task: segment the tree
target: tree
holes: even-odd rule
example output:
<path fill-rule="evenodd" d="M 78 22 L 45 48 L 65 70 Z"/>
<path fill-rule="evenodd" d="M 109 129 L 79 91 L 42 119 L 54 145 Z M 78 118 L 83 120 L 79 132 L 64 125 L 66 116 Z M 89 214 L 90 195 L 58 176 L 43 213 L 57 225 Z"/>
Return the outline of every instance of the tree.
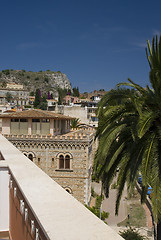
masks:
<path fill-rule="evenodd" d="M 120 235 L 126 240 L 143 240 L 147 239 L 143 236 L 136 230 L 130 227 L 129 229 L 125 230 L 122 232 L 120 232 Z"/>
<path fill-rule="evenodd" d="M 6 94 L 6 98 L 7 102 L 10 102 L 11 101 L 13 97 L 12 97 L 11 93 L 7 92 Z"/>
<path fill-rule="evenodd" d="M 75 118 L 71 120 L 71 128 L 73 128 L 74 129 L 79 127 L 79 118 Z"/>
<path fill-rule="evenodd" d="M 36 89 L 35 95 L 34 108 L 39 108 L 39 107 L 41 100 L 41 94 L 39 89 Z"/>
<path fill-rule="evenodd" d="M 7 84 L 5 80 L 3 81 L 1 86 L 3 87 L 1 88 L 6 88 Z"/>
<path fill-rule="evenodd" d="M 79 89 L 78 87 L 74 87 L 73 90 L 73 96 L 75 97 L 79 97 L 80 96 Z"/>
<path fill-rule="evenodd" d="M 121 196 L 126 182 L 129 189 L 135 186 L 139 172 L 141 172 L 143 184 L 141 200 L 143 202 L 146 198 L 147 189 L 149 185 L 152 187 L 153 191 L 151 198 L 153 215 L 157 224 L 157 239 L 161 240 L 161 182 L 161 104 L 160 106 L 161 98 L 161 36 L 158 44 L 157 37 L 153 39 L 151 48 L 148 40 L 148 47 L 146 51 L 150 67 L 150 72 L 149 76 L 152 89 L 149 86 L 145 89 L 131 81 L 130 78 L 128 83 L 124 83 L 118 84 L 118 89 L 112 90 L 105 95 L 100 102 L 98 109 L 98 113 L 99 122 L 96 136 L 99 140 L 99 145 L 95 157 L 95 164 L 94 169 L 95 173 L 102 181 L 103 188 L 105 192 L 106 196 L 108 196 L 109 187 L 119 165 L 119 171 L 117 183 L 118 185 L 118 191 L 115 211 L 117 215 Z"/>
<path fill-rule="evenodd" d="M 45 96 L 42 97 L 44 98 L 42 98 L 40 103 L 39 108 L 43 110 L 47 110 L 47 101 Z"/>
<path fill-rule="evenodd" d="M 61 105 L 64 97 L 65 97 L 67 93 L 67 89 L 58 88 L 58 92 L 59 96 L 58 101 L 58 105 Z"/>

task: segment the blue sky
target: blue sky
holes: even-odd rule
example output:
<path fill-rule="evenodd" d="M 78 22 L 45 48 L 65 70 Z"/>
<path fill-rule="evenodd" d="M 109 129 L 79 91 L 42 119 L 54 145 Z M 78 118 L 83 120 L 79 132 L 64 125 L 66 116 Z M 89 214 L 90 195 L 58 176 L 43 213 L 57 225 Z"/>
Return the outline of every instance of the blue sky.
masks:
<path fill-rule="evenodd" d="M 115 87 L 117 83 L 126 81 L 128 77 L 137 83 L 146 86 L 149 82 L 149 66 L 146 58 L 145 49 L 147 39 L 151 41 L 154 35 L 161 33 L 161 1 L 137 0 L 133 1 L 125 0 L 80 0 L 82 1 L 74 0 L 20 0 L 1 0 L 0 28 L 1 33 L 0 42 L 0 70 L 7 69 L 24 69 L 28 71 L 37 71 L 49 69 L 53 71 L 60 71 L 66 74 L 71 82 L 73 87 L 78 86 L 81 92 L 103 89 L 108 90 Z"/>

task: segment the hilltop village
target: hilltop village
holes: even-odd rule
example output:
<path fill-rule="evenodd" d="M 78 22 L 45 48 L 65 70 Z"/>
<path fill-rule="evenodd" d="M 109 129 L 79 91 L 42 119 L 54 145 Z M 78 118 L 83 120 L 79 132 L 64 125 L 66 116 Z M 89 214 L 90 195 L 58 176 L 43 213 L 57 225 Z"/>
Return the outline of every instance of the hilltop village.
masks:
<path fill-rule="evenodd" d="M 76 199 L 85 204 L 89 205 L 91 198 L 91 188 L 92 166 L 97 143 L 94 139 L 95 129 L 98 124 L 98 120 L 96 116 L 97 105 L 101 98 L 105 94 L 105 90 L 95 91 L 91 93 L 80 93 L 78 87 L 72 89 L 69 81 L 65 75 L 59 72 L 53 73 L 47 71 L 43 76 L 45 80 L 51 83 L 54 75 L 54 84 L 52 83 L 51 89 L 47 88 L 44 91 L 44 84 L 39 84 L 40 88 L 34 91 L 30 86 L 29 80 L 33 78 L 33 74 L 36 82 L 42 75 L 41 71 L 37 77 L 32 73 L 27 73 L 24 70 L 20 71 L 10 71 L 5 70 L 1 72 L 0 93 L 0 132 L 27 157 L 32 161 L 63 187 L 66 191 L 73 195 Z M 26 73 L 26 81 L 23 79 Z"/>
<path fill-rule="evenodd" d="M 119 168 L 117 170 L 114 180 L 111 184 L 110 195 L 109 199 L 102 196 L 101 187 L 101 182 L 92 181 L 92 175 L 94 158 L 98 145 L 98 140 L 95 139 L 95 134 L 98 123 L 97 113 L 98 104 L 101 99 L 106 93 L 105 89 L 95 90 L 90 93 L 86 92 L 80 93 L 78 87 L 72 88 L 71 84 L 66 75 L 59 72 L 53 72 L 49 71 L 36 73 L 17 70 L 3 70 L 0 74 L 0 133 L 5 146 L 9 144 L 8 141 L 13 145 L 8 148 L 14 147 L 22 156 L 18 157 L 18 163 L 13 155 L 12 161 L 8 160 L 9 168 L 9 180 L 8 177 L 8 168 L 4 168 L 3 161 L 7 153 L 4 156 L 2 149 L 0 149 L 1 171 L 2 180 L 5 181 L 6 189 L 0 189 L 8 194 L 7 189 L 9 183 L 10 196 L 6 195 L 11 201 L 10 205 L 13 210 L 10 214 L 10 222 L 13 227 L 16 220 L 18 224 L 17 211 L 20 207 L 20 219 L 23 218 L 24 210 L 24 205 L 32 218 L 28 223 L 26 232 L 31 231 L 31 226 L 34 216 L 23 194 L 26 190 L 29 199 L 31 188 L 32 195 L 30 201 L 37 200 L 37 196 L 33 197 L 35 193 L 36 186 L 33 192 L 31 185 L 40 183 L 43 188 L 41 192 L 44 201 L 44 195 L 43 191 L 46 191 L 48 196 L 53 196 L 54 200 L 50 197 L 45 200 L 49 202 L 49 209 L 52 209 L 55 197 L 55 190 L 52 195 L 53 188 L 53 184 L 58 183 L 63 188 L 63 192 L 69 193 L 62 198 L 58 193 L 56 208 L 59 202 L 63 205 L 63 209 L 59 205 L 58 216 L 61 211 L 72 209 L 77 203 L 72 201 L 78 200 L 78 210 L 83 205 L 87 206 L 92 212 L 95 208 L 95 215 L 108 222 L 115 230 L 119 231 L 117 225 L 119 223 L 128 222 L 132 213 L 130 209 L 137 209 L 140 205 L 138 198 L 133 200 L 128 201 L 126 187 L 123 193 L 123 197 L 120 204 L 122 210 L 118 217 L 114 215 L 116 192 L 117 186 L 116 181 Z M 24 170 L 27 175 L 27 184 L 23 185 L 23 190 L 20 189 L 19 183 L 23 183 L 24 173 L 20 179 L 13 174 L 14 170 L 18 177 Z M 4 217 L 9 216 L 9 207 L 5 201 L 0 210 L 2 211 L 4 204 Z M 143 212 L 141 218 L 143 222 L 152 222 L 145 215 L 142 208 Z M 92 228 L 90 235 L 94 234 L 94 226 L 91 222 Z M 52 218 L 52 222 L 54 222 L 55 216 L 55 206 Z M 16 236 L 17 232 L 13 229 L 9 230 Z M 39 239 L 46 239 L 43 231 L 40 233 L 43 237 Z M 8 235 L 8 230 L 3 232 L 2 236 Z M 46 176 L 53 181 L 48 184 Z M 64 224 L 66 225 L 68 213 L 64 219 Z M 8 229 L 8 220 L 5 220 L 6 228 Z M 68 195 L 74 200 L 67 201 Z M 77 212 L 77 216 L 82 214 L 82 210 Z M 113 239 L 123 239 L 116 235 Z M 132 206 L 134 200 L 136 207 Z M 22 236 L 24 236 L 24 232 L 22 227 Z M 85 230 L 85 237 L 88 231 L 89 230 Z M 2 229 L 4 223 L 0 223 Z M 43 175 L 45 178 L 42 184 Z M 39 206 L 38 213 L 41 212 Z M 105 228 L 105 232 L 110 230 Z M 72 225 L 75 220 L 73 217 Z M 32 172 L 36 172 L 35 176 Z M 68 208 L 65 207 L 68 203 Z M 46 217 L 46 211 L 44 216 Z"/>

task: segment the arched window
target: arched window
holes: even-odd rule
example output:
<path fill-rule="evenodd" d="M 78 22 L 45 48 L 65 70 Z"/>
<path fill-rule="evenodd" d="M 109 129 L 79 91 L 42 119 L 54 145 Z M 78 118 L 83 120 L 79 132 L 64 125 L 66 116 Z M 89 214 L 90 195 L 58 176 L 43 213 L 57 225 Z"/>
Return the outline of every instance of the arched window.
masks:
<path fill-rule="evenodd" d="M 71 188 L 67 187 L 65 187 L 65 190 L 70 194 L 72 194 L 72 192 Z"/>
<path fill-rule="evenodd" d="M 64 157 L 65 156 L 61 155 L 59 157 L 59 169 L 64 169 Z"/>
<path fill-rule="evenodd" d="M 65 169 L 70 169 L 70 157 L 71 156 L 67 155 L 65 157 Z"/>
<path fill-rule="evenodd" d="M 61 154 L 59 157 L 59 169 L 70 169 L 70 156 L 68 155 L 67 154 L 64 159 L 64 156 Z"/>
<path fill-rule="evenodd" d="M 33 155 L 31 154 L 29 154 L 28 157 L 32 162 L 33 160 Z"/>

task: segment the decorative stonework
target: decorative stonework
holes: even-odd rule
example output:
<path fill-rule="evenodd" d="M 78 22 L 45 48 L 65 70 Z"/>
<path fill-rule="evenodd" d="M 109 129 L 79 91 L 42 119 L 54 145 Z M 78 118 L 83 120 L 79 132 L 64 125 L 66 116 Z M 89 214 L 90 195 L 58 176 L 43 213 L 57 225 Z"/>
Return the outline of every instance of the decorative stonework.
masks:
<path fill-rule="evenodd" d="M 32 136 L 26 135 L 22 136 L 16 135 L 6 135 L 5 137 L 10 141 L 21 151 L 30 158 L 32 154 L 32 161 L 36 164 L 52 178 L 57 182 L 77 199 L 84 204 L 88 204 L 90 200 L 91 188 L 91 177 L 93 157 L 93 149 L 95 149 L 94 134 L 91 130 L 87 131 L 79 130 L 79 131 L 64 135 L 50 136 Z M 61 155 L 65 157 L 66 155 L 70 156 L 70 169 L 59 169 L 59 156 Z"/>

